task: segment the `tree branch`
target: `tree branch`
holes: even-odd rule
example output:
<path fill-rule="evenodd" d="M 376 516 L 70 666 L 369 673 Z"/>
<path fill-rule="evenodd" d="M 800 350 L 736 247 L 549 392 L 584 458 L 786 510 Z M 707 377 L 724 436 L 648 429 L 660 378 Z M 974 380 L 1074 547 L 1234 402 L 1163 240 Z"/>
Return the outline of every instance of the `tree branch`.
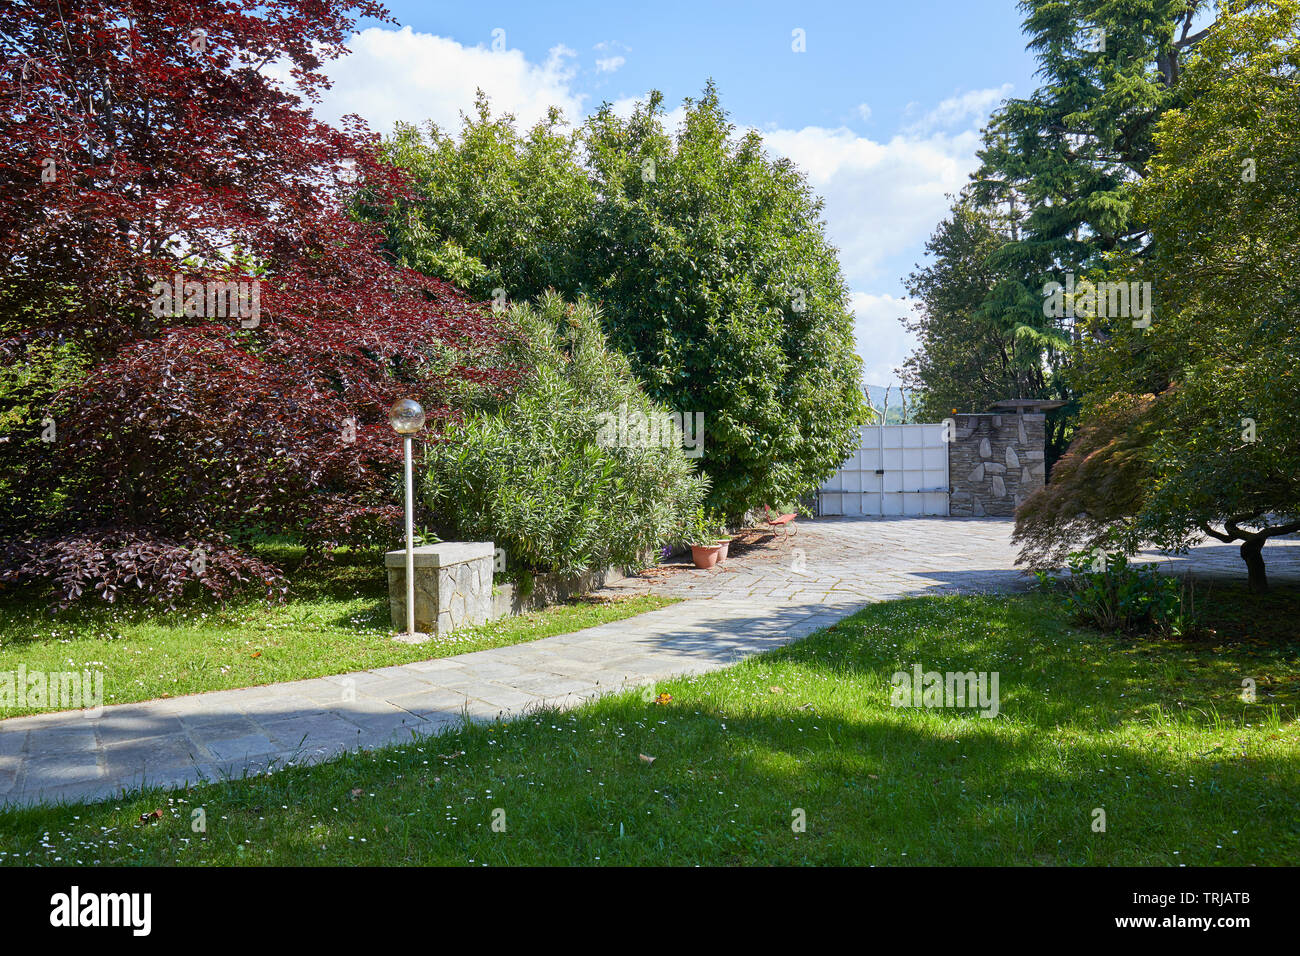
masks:
<path fill-rule="evenodd" d="M 1256 511 L 1251 513 L 1232 516 L 1224 521 L 1225 530 L 1232 535 L 1235 539 L 1250 540 L 1260 537 L 1260 532 L 1251 531 L 1247 529 L 1241 529 L 1238 524 L 1242 521 L 1253 520 L 1261 516 L 1262 511 Z"/>
<path fill-rule="evenodd" d="M 1265 528 L 1260 534 L 1265 538 L 1289 534 L 1300 531 L 1300 521 L 1296 521 L 1285 525 Z"/>
<path fill-rule="evenodd" d="M 1183 36 L 1174 45 L 1174 51 L 1181 51 L 1186 48 L 1194 46 L 1211 33 L 1212 27 L 1208 27 L 1188 37 L 1186 30 L 1190 27 L 1190 22 L 1185 26 Z"/>
<path fill-rule="evenodd" d="M 1235 539 L 1230 535 L 1217 531 L 1209 526 L 1208 522 L 1202 521 L 1198 523 L 1199 529 L 1208 535 L 1221 541 L 1227 543 L 1232 543 Z"/>

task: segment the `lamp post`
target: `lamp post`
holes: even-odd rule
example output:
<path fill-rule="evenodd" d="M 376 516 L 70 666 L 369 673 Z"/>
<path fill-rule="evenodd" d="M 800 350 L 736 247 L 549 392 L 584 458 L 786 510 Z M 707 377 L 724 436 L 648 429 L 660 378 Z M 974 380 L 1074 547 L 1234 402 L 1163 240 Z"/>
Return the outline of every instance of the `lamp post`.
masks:
<path fill-rule="evenodd" d="M 412 399 L 400 399 L 391 406 L 389 413 L 389 422 L 393 429 L 403 437 L 404 454 L 405 505 L 406 557 L 406 592 L 407 634 L 415 635 L 414 578 L 412 455 L 413 437 L 425 424 L 425 413 L 420 404 Z"/>

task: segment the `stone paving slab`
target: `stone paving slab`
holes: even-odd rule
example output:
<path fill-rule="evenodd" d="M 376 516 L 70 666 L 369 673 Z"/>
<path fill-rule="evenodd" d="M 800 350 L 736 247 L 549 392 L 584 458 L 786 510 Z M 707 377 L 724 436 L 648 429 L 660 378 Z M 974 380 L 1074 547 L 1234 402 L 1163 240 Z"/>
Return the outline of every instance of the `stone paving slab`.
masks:
<path fill-rule="evenodd" d="M 684 603 L 570 634 L 446 658 L 266 686 L 107 707 L 94 719 L 78 713 L 43 714 L 0 721 L 0 803 L 15 804 L 106 799 L 149 785 L 173 787 L 264 772 L 269 768 L 316 763 L 354 749 L 370 749 L 438 732 L 465 719 L 485 721 L 519 715 L 543 706 L 572 707 L 601 695 L 690 674 L 703 674 L 802 638 L 873 602 L 907 595 L 1026 589 L 1032 581 L 1015 569 L 1007 519 L 866 519 L 800 520 L 797 534 L 755 548 L 710 571 L 664 567 L 605 589 L 604 594 L 658 593 L 685 598 Z M 1214 544 L 1169 562 L 1170 568 L 1214 576 L 1243 574 L 1235 548 Z M 1272 541 L 1265 551 L 1272 580 L 1300 580 L 1300 541 Z"/>
<path fill-rule="evenodd" d="M 804 636 L 830 620 L 817 605 L 793 606 L 776 614 L 725 602 L 691 601 L 583 632 L 443 659 L 263 687 L 107 707 L 98 718 L 55 713 L 0 722 L 0 801 L 16 805 L 59 800 L 105 799 L 151 784 L 174 786 L 326 759 L 349 749 L 376 747 L 435 732 L 463 719 L 484 720 L 516 716 L 543 706 L 572 707 L 601 694 L 712 669 Z"/>
<path fill-rule="evenodd" d="M 1004 518 L 902 518 L 840 517 L 795 520 L 796 532 L 786 537 L 774 536 L 753 548 L 732 546 L 736 556 L 710 570 L 694 569 L 688 556 L 636 577 L 629 577 L 598 592 L 610 596 L 654 593 L 688 599 L 747 603 L 752 611 L 775 605 L 814 603 L 831 607 L 865 601 L 890 600 L 909 595 L 1025 590 L 1035 582 L 1015 565 L 1017 550 L 1010 539 L 1014 521 Z M 1186 555 L 1168 556 L 1150 551 L 1137 560 L 1159 563 L 1164 570 L 1207 578 L 1246 580 L 1238 546 L 1209 541 Z M 1300 581 L 1300 535 L 1272 539 L 1264 550 L 1270 582 Z"/>

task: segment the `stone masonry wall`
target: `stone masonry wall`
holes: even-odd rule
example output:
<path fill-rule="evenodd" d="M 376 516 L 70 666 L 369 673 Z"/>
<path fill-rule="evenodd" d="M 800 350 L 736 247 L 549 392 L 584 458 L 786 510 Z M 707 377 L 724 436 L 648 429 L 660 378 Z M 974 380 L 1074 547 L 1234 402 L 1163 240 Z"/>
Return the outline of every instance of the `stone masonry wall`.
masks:
<path fill-rule="evenodd" d="M 417 632 L 443 636 L 462 626 L 485 623 L 491 618 L 493 609 L 493 576 L 494 548 L 492 542 L 444 542 L 415 548 L 415 623 Z M 396 632 L 404 632 L 406 626 L 405 551 L 399 550 L 386 553 L 391 621 Z"/>
<path fill-rule="evenodd" d="M 1041 414 L 976 413 L 956 415 L 955 435 L 949 449 L 950 514 L 956 517 L 1012 516 L 1019 505 L 1032 493 L 1043 487 L 1045 474 L 1044 446 L 1045 436 L 1045 416 Z"/>

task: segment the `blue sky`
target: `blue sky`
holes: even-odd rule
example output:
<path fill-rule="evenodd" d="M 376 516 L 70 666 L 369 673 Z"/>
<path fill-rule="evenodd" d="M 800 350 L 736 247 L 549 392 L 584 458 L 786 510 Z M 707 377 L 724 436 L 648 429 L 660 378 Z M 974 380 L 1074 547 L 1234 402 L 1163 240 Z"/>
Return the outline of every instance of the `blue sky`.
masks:
<path fill-rule="evenodd" d="M 826 202 L 825 216 L 853 295 L 858 346 L 870 383 L 889 384 L 912 344 L 896 319 L 907 311 L 901 279 L 923 255 L 924 242 L 947 208 L 945 194 L 959 189 L 974 166 L 979 126 L 1001 98 L 1031 92 L 1035 62 L 1026 50 L 1015 0 L 927 0 L 847 3 L 573 2 L 428 3 L 389 2 L 400 27 L 363 22 L 349 46 L 354 54 L 328 67 L 336 87 L 317 108 L 325 120 L 356 111 L 378 131 L 388 132 L 396 118 L 454 127 L 459 111 L 469 109 L 476 85 L 485 88 L 496 106 L 531 122 L 553 103 L 578 120 L 607 100 L 624 110 L 651 89 L 660 89 L 670 107 L 697 93 L 712 76 L 736 125 L 761 130 L 772 152 L 788 156 L 802 167 Z M 795 30 L 803 31 L 805 52 L 794 51 Z"/>

